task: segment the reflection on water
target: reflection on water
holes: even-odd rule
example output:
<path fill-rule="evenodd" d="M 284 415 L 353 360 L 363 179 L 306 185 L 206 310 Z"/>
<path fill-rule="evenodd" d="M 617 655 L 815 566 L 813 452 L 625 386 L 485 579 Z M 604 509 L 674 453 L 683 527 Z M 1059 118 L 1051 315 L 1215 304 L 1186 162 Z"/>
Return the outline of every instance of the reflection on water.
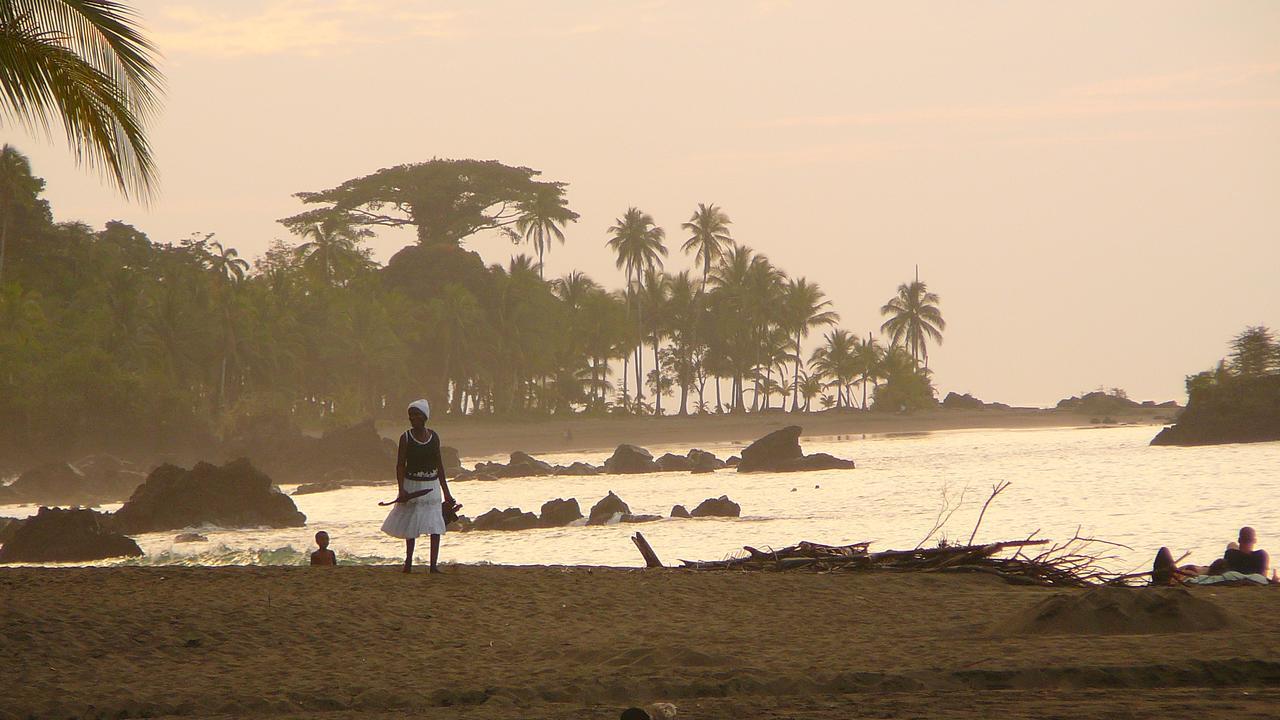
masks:
<path fill-rule="evenodd" d="M 1273 502 L 1280 484 L 1280 443 L 1184 448 L 1148 447 L 1157 427 L 1113 427 L 1084 433 L 1071 429 L 980 430 L 803 439 L 806 452 L 824 452 L 857 460 L 857 470 L 792 474 L 678 473 L 620 476 L 531 478 L 455 484 L 454 491 L 472 517 L 493 507 L 516 507 L 535 512 L 546 499 L 577 497 L 584 510 L 613 489 L 638 513 L 667 515 L 675 503 L 691 507 L 704 499 L 726 494 L 743 506 L 743 519 L 664 520 L 647 524 L 447 535 L 442 555 L 447 560 L 512 564 L 591 564 L 637 566 L 643 564 L 628 535 L 640 529 L 664 561 L 720 558 L 748 544 L 758 547 L 787 545 L 803 539 L 832 544 L 871 540 L 875 549 L 914 547 L 933 523 L 946 492 L 953 500 L 964 492 L 964 502 L 944 531 L 951 540 L 966 541 L 992 485 L 1005 479 L 1013 483 L 987 510 L 977 541 L 1023 538 L 1039 527 L 1041 536 L 1066 540 L 1076 532 L 1130 545 L 1111 566 L 1118 570 L 1143 567 L 1162 543 L 1200 563 L 1213 559 L 1242 523 L 1258 528 L 1261 546 L 1280 550 L 1280 515 Z M 287 564 L 304 563 L 315 530 L 328 530 L 341 561 L 374 562 L 395 560 L 403 550 L 402 543 L 378 531 L 386 510 L 375 505 L 394 491 L 389 486 L 352 488 L 294 498 L 308 518 L 308 528 L 281 530 L 201 530 L 210 542 L 174 545 L 175 532 L 139 536 L 148 563 Z M 549 454 L 541 458 L 563 464 L 582 459 L 600 463 L 605 455 Z M 740 451 L 740 445 L 703 445 L 723 458 Z M 0 508 L 0 515 L 27 515 L 33 508 Z M 654 455 L 688 448 L 653 445 Z"/>

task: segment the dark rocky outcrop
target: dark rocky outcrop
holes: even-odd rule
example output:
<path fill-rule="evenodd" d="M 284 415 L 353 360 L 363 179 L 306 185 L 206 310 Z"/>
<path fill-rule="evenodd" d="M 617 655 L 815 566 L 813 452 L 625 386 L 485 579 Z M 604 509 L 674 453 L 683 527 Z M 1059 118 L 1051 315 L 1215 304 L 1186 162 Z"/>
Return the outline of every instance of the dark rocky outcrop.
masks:
<path fill-rule="evenodd" d="M 544 503 L 540 510 L 540 524 L 544 527 L 557 527 L 566 526 L 583 518 L 579 504 L 575 497 L 567 500 L 558 498 Z"/>
<path fill-rule="evenodd" d="M 330 480 L 350 482 L 386 482 L 393 478 L 397 447 L 396 441 L 381 437 L 372 419 L 346 427 L 329 430 L 320 438 L 306 436 L 287 416 L 280 414 L 267 414 L 243 419 L 223 444 L 225 458 L 247 458 L 279 483 L 303 483 Z"/>
<path fill-rule="evenodd" d="M 692 466 L 690 469 L 694 472 L 709 472 L 727 467 L 726 462 L 719 459 L 712 453 L 698 449 L 692 449 L 688 451 L 687 456 Z"/>
<path fill-rule="evenodd" d="M 575 476 L 592 476 L 600 474 L 601 469 L 597 467 L 584 462 L 579 461 L 566 466 L 559 466 L 556 470 L 556 475 Z"/>
<path fill-rule="evenodd" d="M 9 486 L 0 488 L 0 502 L 15 504 L 19 503 L 90 506 L 123 500 L 128 497 L 145 477 L 124 462 L 110 456 L 100 455 L 86 458 L 75 466 L 65 463 L 50 463 L 26 471 Z"/>
<path fill-rule="evenodd" d="M 1151 445 L 1176 445 L 1187 446 L 1215 444 L 1280 441 L 1280 374 L 1254 377 L 1226 377 L 1209 386 L 1196 388 L 1191 392 L 1187 407 L 1179 414 L 1175 424 L 1162 430 L 1152 441 Z"/>
<path fill-rule="evenodd" d="M 604 464 L 604 471 L 608 473 L 621 474 L 631 474 L 646 473 L 658 471 L 659 467 L 648 450 L 632 445 L 624 444 L 618 446 L 613 454 Z"/>
<path fill-rule="evenodd" d="M 732 467 L 736 468 L 740 465 L 741 459 L 740 457 L 735 455 L 730 457 L 725 461 L 726 467 Z"/>
<path fill-rule="evenodd" d="M 504 510 L 493 509 L 477 517 L 469 528 L 476 531 L 491 530 L 512 531 L 530 529 L 539 527 L 540 523 L 538 516 L 528 512 L 524 512 L 517 508 L 508 508 Z"/>
<path fill-rule="evenodd" d="M 341 482 L 335 481 L 322 482 L 305 484 L 295 489 L 292 495 L 296 496 L 341 490 L 344 486 Z"/>
<path fill-rule="evenodd" d="M 624 516 L 631 514 L 629 506 L 611 490 L 607 495 L 593 506 L 588 515 L 588 525 L 603 525 L 619 515 Z"/>
<path fill-rule="evenodd" d="M 684 456 L 676 455 L 672 453 L 667 453 L 656 459 L 656 464 L 661 471 L 689 471 L 693 469 L 694 464 L 688 457 Z"/>
<path fill-rule="evenodd" d="M 658 521 L 662 519 L 662 517 L 658 515 L 638 514 L 626 514 L 621 517 L 620 522 L 625 523 L 642 523 Z"/>
<path fill-rule="evenodd" d="M 117 557 L 140 557 L 143 553 L 134 540 L 110 530 L 104 522 L 106 516 L 93 510 L 81 509 L 65 509 L 41 507 L 36 515 L 22 523 L 11 539 L 0 548 L 0 563 L 31 562 L 84 562 Z"/>
<path fill-rule="evenodd" d="M 798 426 L 789 426 L 770 433 L 743 449 L 741 461 L 737 466 L 737 472 L 754 472 L 758 471 L 779 472 L 837 469 L 852 469 L 854 465 L 853 461 L 839 459 L 823 453 L 808 456 L 804 455 L 799 443 L 799 437 L 803 429 Z"/>
<path fill-rule="evenodd" d="M 441 446 L 441 453 L 442 460 L 445 470 L 447 476 L 451 476 L 463 470 L 461 458 L 459 451 L 455 448 L 448 446 Z"/>
<path fill-rule="evenodd" d="M 173 543 L 183 543 L 206 542 L 208 541 L 208 537 L 198 533 L 184 533 L 177 535 L 174 539 Z"/>
<path fill-rule="evenodd" d="M 774 468 L 774 472 L 793 472 L 844 469 L 855 469 L 854 461 L 835 457 L 825 453 L 815 453 L 781 463 Z"/>
<path fill-rule="evenodd" d="M 760 438 L 742 450 L 738 471 L 747 472 L 764 470 L 771 471 L 781 463 L 804 456 L 798 440 L 803 428 L 792 425 L 772 432 Z"/>
<path fill-rule="evenodd" d="M 739 517 L 741 513 L 741 507 L 726 496 L 722 495 L 718 498 L 704 500 L 690 513 L 691 517 Z"/>
<path fill-rule="evenodd" d="M 0 517 L 0 545 L 2 545 L 13 537 L 13 536 L 25 521 L 21 519 L 5 517 Z"/>
<path fill-rule="evenodd" d="M 114 529 L 131 534 L 184 528 L 208 524 L 224 527 L 298 527 L 305 524 L 305 516 L 298 511 L 292 500 L 277 489 L 270 478 L 244 458 L 219 467 L 208 463 L 199 463 L 190 470 L 171 465 L 164 465 L 154 470 L 112 519 Z"/>
<path fill-rule="evenodd" d="M 1079 397 L 1074 396 L 1059 401 L 1055 408 L 1057 410 L 1104 417 L 1110 415 L 1130 413 L 1158 408 L 1163 409 L 1177 409 L 1176 403 L 1164 403 L 1160 404 L 1136 402 L 1120 395 L 1099 391 L 1094 391 Z"/>
<path fill-rule="evenodd" d="M 674 505 L 670 513 L 670 517 L 675 518 L 690 518 L 692 517 L 688 510 L 682 505 Z"/>

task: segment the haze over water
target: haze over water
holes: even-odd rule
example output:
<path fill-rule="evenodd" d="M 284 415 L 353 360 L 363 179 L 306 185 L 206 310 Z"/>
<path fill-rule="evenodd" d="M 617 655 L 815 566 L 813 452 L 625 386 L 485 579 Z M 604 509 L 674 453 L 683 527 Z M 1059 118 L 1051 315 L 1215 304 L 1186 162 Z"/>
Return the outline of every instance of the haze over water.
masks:
<path fill-rule="evenodd" d="M 500 532 L 452 533 L 446 536 L 442 559 L 464 563 L 642 565 L 628 535 L 641 530 L 667 565 L 682 559 L 720 559 L 745 545 L 782 547 L 803 540 L 836 544 L 871 540 L 873 550 L 913 548 L 933 524 L 947 491 L 954 502 L 967 485 L 964 502 L 944 530 L 948 540 L 966 542 L 993 482 L 1007 480 L 1013 484 L 991 504 L 975 541 L 1022 539 L 1038 529 L 1040 537 L 1066 541 L 1076 532 L 1133 547 L 1100 549 L 1120 556 L 1107 564 L 1112 570 L 1145 570 L 1159 545 L 1168 545 L 1178 555 L 1191 550 L 1189 561 L 1206 563 L 1218 556 L 1242 523 L 1257 527 L 1262 548 L 1280 549 L 1280 515 L 1274 502 L 1280 487 L 1280 442 L 1187 448 L 1148 446 L 1155 426 L 940 432 L 902 436 L 801 438 L 806 452 L 825 452 L 857 460 L 857 470 L 790 474 L 686 473 L 533 478 L 457 483 L 453 490 L 472 518 L 492 507 L 516 507 L 535 512 L 548 499 L 576 497 L 584 511 L 612 489 L 637 513 L 668 515 L 674 503 L 691 508 L 703 499 L 726 494 L 743 506 L 742 519 L 665 520 L 642 524 Z M 306 528 L 275 530 L 202 530 L 210 542 L 173 545 L 176 531 L 138 536 L 147 564 L 294 564 L 304 562 L 315 530 L 327 529 L 343 562 L 393 562 L 402 557 L 403 544 L 378 531 L 386 510 L 375 503 L 394 494 L 390 487 L 358 487 L 294 498 L 309 520 Z M 550 462 L 603 461 L 604 455 L 567 453 L 539 456 Z M 703 446 L 723 458 L 739 450 L 740 444 Z M 0 507 L 0 515 L 30 515 L 34 507 Z M 688 448 L 654 446 L 654 455 Z M 490 458 L 464 458 L 467 464 Z"/>

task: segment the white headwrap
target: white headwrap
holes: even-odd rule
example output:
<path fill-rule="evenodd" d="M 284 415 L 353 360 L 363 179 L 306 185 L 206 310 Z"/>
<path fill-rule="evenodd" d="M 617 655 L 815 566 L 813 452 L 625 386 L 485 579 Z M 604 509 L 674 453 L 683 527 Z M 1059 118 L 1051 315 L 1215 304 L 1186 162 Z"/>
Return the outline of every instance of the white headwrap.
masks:
<path fill-rule="evenodd" d="M 430 405 L 426 399 L 420 399 L 413 402 L 408 405 L 408 410 L 416 409 L 423 413 L 424 417 L 429 420 L 431 415 L 430 410 Z"/>

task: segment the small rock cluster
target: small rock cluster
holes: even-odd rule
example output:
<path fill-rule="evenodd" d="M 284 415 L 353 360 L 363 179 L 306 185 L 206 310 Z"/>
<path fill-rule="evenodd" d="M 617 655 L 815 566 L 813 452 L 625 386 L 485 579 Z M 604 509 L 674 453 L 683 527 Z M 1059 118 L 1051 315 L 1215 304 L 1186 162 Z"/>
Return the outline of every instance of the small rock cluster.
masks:
<path fill-rule="evenodd" d="M 459 519 L 453 529 L 464 531 L 482 531 L 493 530 L 510 531 L 568 526 L 580 523 L 584 518 L 577 500 L 556 498 L 543 504 L 538 514 L 512 507 L 502 510 L 494 508 L 472 520 L 465 517 Z M 585 517 L 584 525 L 603 525 L 617 523 L 639 523 L 660 520 L 662 516 L 632 513 L 627 503 L 612 491 L 594 505 Z M 726 496 L 704 500 L 691 513 L 679 505 L 672 508 L 671 518 L 720 517 L 740 517 L 741 507 Z"/>

